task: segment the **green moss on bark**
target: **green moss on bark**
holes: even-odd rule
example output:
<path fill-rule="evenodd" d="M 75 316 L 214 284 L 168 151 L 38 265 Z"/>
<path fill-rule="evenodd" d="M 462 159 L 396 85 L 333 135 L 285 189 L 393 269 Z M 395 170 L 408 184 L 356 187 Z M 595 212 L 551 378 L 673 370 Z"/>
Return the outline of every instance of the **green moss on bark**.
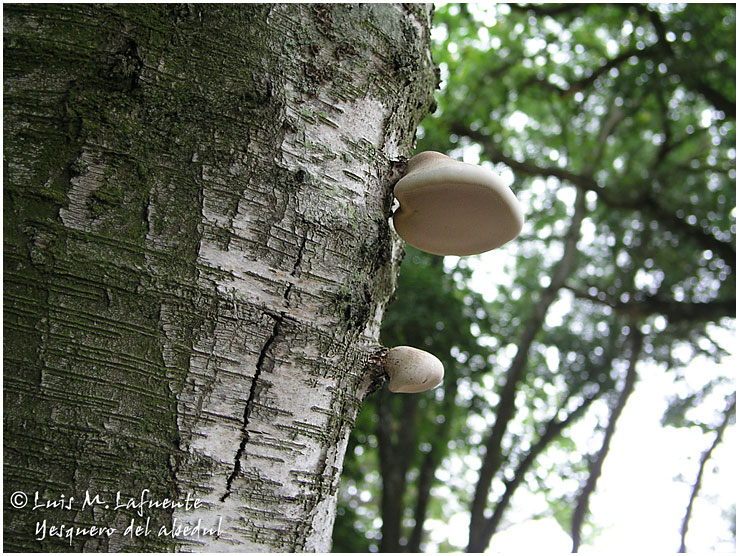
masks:
<path fill-rule="evenodd" d="M 388 220 L 393 166 L 381 146 L 358 138 L 341 138 L 340 118 L 348 103 L 377 99 L 389 114 L 384 131 L 396 134 L 400 151 L 409 153 L 416 126 L 430 102 L 433 76 L 412 27 L 395 7 L 377 5 L 7 5 L 4 12 L 5 153 L 5 488 L 57 500 L 62 494 L 81 500 L 87 491 L 110 501 L 119 492 L 132 497 L 149 487 L 152 497 L 178 498 L 230 473 L 236 497 L 274 487 L 191 446 L 199 439 L 196 427 L 208 422 L 203 409 L 220 382 L 239 373 L 238 387 L 262 374 L 259 390 L 266 423 L 283 415 L 277 407 L 269 407 L 271 372 L 306 371 L 308 391 L 329 388 L 331 403 L 294 417 L 290 434 L 321 451 L 323 466 L 301 489 L 315 497 L 289 535 L 270 535 L 270 547 L 309 547 L 314 510 L 330 490 L 342 455 L 331 452 L 345 437 L 360 400 L 363 331 L 372 315 L 371 306 L 389 297 L 394 281 Z M 175 550 L 181 544 L 172 537 L 37 539 L 33 527 L 40 513 L 4 507 L 6 549 L 21 551 Z M 84 526 L 106 524 L 124 530 L 135 513 L 98 507 L 95 512 L 45 508 L 47 522 Z M 222 251 L 224 261 L 240 258 L 247 271 L 205 261 L 203 246 Z M 281 150 L 289 137 L 302 137 L 304 164 L 296 164 Z M 379 188 L 363 205 L 346 179 Z M 321 164 L 344 160 L 346 173 L 330 179 L 320 173 Z M 245 280 L 246 275 L 264 298 L 223 286 Z M 301 304 L 315 308 L 315 322 L 287 314 Z M 334 152 L 321 136 L 340 137 L 344 152 Z M 234 414 L 250 415 L 249 402 L 236 398 Z M 168 524 L 172 511 L 151 514 L 156 524 Z M 310 424 L 315 412 L 327 420 L 324 429 Z M 357 163 L 372 167 L 371 176 L 358 176 Z M 287 105 L 299 94 L 307 106 Z M 334 275 L 320 268 L 328 257 Z M 243 369 L 243 361 L 256 361 L 256 368 Z M 308 356 L 293 350 L 302 343 Z M 245 537 L 260 539 L 256 528 Z"/>

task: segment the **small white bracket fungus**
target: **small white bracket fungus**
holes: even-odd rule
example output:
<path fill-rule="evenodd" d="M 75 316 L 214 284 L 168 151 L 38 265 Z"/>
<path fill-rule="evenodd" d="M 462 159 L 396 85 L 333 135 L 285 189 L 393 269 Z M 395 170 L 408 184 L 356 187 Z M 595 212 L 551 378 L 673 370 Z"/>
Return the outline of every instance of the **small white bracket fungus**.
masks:
<path fill-rule="evenodd" d="M 397 393 L 417 393 L 432 389 L 442 382 L 444 374 L 443 365 L 439 359 L 430 353 L 409 346 L 399 346 L 389 350 L 385 358 L 385 369 L 390 378 L 388 385 L 389 391 Z"/>
<path fill-rule="evenodd" d="M 514 194 L 495 173 L 482 167 L 454 160 L 438 152 L 429 151 L 420 153 L 409 160 L 405 175 L 395 184 L 394 193 L 401 206 L 393 215 L 394 226 L 398 234 L 409 244 L 423 251 L 439 255 L 456 255 L 461 256 L 477 254 L 499 247 L 516 237 L 521 231 L 524 219 L 522 211 Z"/>

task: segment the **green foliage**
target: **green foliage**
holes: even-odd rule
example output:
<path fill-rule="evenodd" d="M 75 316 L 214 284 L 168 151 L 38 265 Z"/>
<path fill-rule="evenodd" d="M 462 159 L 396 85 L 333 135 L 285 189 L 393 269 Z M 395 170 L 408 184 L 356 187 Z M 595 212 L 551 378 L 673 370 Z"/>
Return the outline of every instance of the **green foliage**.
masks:
<path fill-rule="evenodd" d="M 489 302 L 466 287 L 475 260 L 440 259 L 410 250 L 402 269 L 397 301 L 388 311 L 382 334 L 383 345 L 414 345 L 438 355 L 448 371 L 442 388 L 422 395 L 404 509 L 406 541 L 413 523 L 424 453 L 435 453 L 438 477 L 448 477 L 444 469 L 471 466 L 434 491 L 425 519 L 446 519 L 454 508 L 471 503 L 477 469 L 520 340 L 528 329 L 534 333 L 520 380 L 515 385 L 516 413 L 507 426 L 501 446 L 503 462 L 488 497 L 489 509 L 506 508 L 506 491 L 521 472 L 523 487 L 546 498 L 550 514 L 566 528 L 599 447 L 577 445 L 567 432 L 547 437 L 546 426 L 570 415 L 582 402 L 594 404 L 583 411 L 601 432 L 622 386 L 631 348 L 625 338 L 633 326 L 644 335 L 637 368 L 649 363 L 669 371 L 676 382 L 663 424 L 714 430 L 715 414 L 704 407 L 722 408 L 733 386 L 727 376 L 696 378 L 686 365 L 695 359 L 718 361 L 727 354 L 718 332 L 732 330 L 735 313 L 735 178 L 735 5 L 511 4 L 447 4 L 435 12 L 434 57 L 443 78 L 436 113 L 421 124 L 418 150 L 434 150 L 495 166 L 509 182 L 527 212 L 522 235 L 503 250 L 509 258 Z M 557 290 L 553 305 L 541 305 L 562 260 L 577 191 L 586 192 L 586 215 L 579 230 L 574 270 Z M 368 403 L 353 441 L 365 458 L 377 436 L 376 404 Z M 401 399 L 391 399 L 396 426 L 404 427 Z M 379 505 L 381 481 L 364 484 Z M 363 526 L 377 536 L 378 511 Z M 586 523 L 584 540 L 598 534 L 594 523 Z M 349 455 L 345 467 L 354 469 L 359 460 Z M 536 456 L 528 470 L 522 466 L 530 454 Z"/>
<path fill-rule="evenodd" d="M 420 416 L 413 441 L 418 448 L 412 452 L 411 473 L 417 474 L 424 455 L 432 453 L 438 465 L 450 451 L 449 439 L 465 437 L 464 407 L 454 395 L 459 381 L 480 381 L 479 371 L 485 367 L 489 351 L 478 343 L 477 337 L 490 334 L 490 319 L 483 296 L 470 290 L 465 284 L 471 272 L 465 260 L 460 260 L 456 266 L 445 269 L 442 258 L 418 251 L 409 247 L 402 266 L 396 298 L 387 310 L 381 335 L 382 344 L 387 346 L 408 345 L 421 348 L 437 356 L 445 366 L 444 383 L 438 389 L 418 395 Z M 333 549 L 337 552 L 367 551 L 370 546 L 377 550 L 376 542 L 359 537 L 358 532 L 373 537 L 373 522 L 378 515 L 358 501 L 362 492 L 370 493 L 374 503 L 380 503 L 376 477 L 372 475 L 378 441 L 376 433 L 379 395 L 375 394 L 367 400 L 358 418 L 347 452 L 340 496 L 344 496 L 337 517 Z M 399 426 L 403 424 L 399 417 L 403 411 L 404 394 L 386 399 Z M 446 513 L 442 503 L 434 503 L 428 517 L 443 518 Z M 409 518 L 415 494 L 410 489 L 405 506 Z"/>

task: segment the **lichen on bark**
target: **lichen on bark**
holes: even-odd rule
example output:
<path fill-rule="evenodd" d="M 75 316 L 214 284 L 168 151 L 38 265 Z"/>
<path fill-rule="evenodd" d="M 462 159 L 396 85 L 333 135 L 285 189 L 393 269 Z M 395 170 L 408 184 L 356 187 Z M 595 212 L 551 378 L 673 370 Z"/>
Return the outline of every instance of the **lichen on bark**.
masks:
<path fill-rule="evenodd" d="M 349 429 L 373 378 L 366 365 L 376 346 L 379 321 L 394 287 L 401 247 L 388 226 L 395 162 L 410 153 L 416 126 L 430 106 L 436 79 L 428 52 L 428 8 L 387 5 L 6 5 L 4 12 L 5 116 L 4 249 L 5 491 L 39 492 L 40 499 L 135 498 L 148 488 L 151 499 L 202 499 L 199 509 L 148 509 L 153 532 L 140 536 L 123 534 L 131 520 L 143 520 L 133 508 L 4 508 L 6 550 L 156 550 L 325 551 L 329 547 L 337 484 Z M 50 525 L 114 527 L 114 535 L 37 538 L 35 523 L 44 519 Z M 218 535 L 159 534 L 159 528 L 198 521 L 205 527 L 218 526 Z"/>

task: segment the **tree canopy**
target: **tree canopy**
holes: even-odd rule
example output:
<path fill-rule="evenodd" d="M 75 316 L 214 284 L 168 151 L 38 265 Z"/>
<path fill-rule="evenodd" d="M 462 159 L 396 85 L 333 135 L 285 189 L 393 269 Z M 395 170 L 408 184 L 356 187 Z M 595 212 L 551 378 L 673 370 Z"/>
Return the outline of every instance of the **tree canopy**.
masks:
<path fill-rule="evenodd" d="M 572 536 L 574 550 L 598 532 L 588 509 L 621 414 L 644 369 L 656 367 L 674 379 L 663 425 L 701 427 L 709 441 L 693 475 L 683 523 L 674 526 L 683 551 L 691 513 L 710 454 L 734 419 L 735 395 L 730 376 L 708 376 L 687 381 L 688 373 L 702 373 L 697 360 L 721 361 L 727 354 L 718 332 L 733 329 L 736 308 L 735 253 L 735 5 L 729 5 L 447 4 L 436 11 L 434 55 L 441 77 L 437 112 L 422 123 L 418 150 L 433 150 L 494 167 L 508 181 L 527 212 L 523 235 L 494 255 L 465 259 L 436 257 L 408 249 L 395 302 L 388 311 L 383 330 L 384 345 L 412 345 L 434 353 L 445 363 L 446 377 L 440 389 L 415 396 L 376 392 L 362 411 L 346 458 L 334 544 L 334 551 L 421 551 L 429 541 L 428 529 L 458 512 L 469 514 L 468 551 L 484 551 L 504 524 L 515 493 L 523 488 L 546 498 L 550 515 Z M 471 271 L 484 263 L 496 265 L 482 293 L 470 288 Z M 587 445 L 575 441 L 569 431 L 576 425 L 593 427 Z M 460 550 L 445 539 L 433 539 L 439 550 Z"/>

